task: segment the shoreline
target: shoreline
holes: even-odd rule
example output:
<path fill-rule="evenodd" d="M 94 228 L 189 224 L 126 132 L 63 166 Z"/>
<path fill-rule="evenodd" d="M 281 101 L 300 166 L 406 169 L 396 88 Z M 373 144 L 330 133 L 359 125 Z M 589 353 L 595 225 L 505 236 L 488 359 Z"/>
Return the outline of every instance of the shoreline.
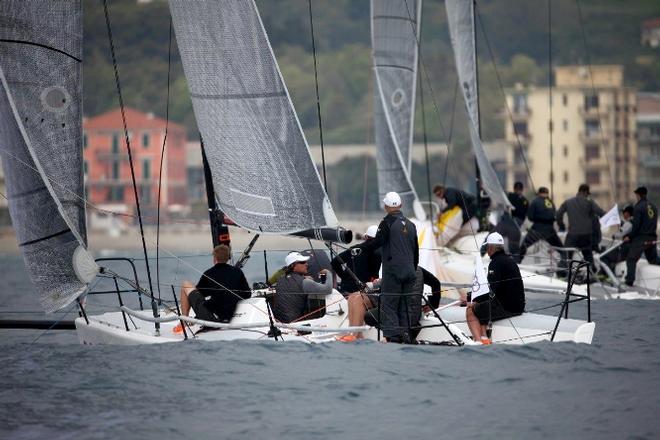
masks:
<path fill-rule="evenodd" d="M 163 254 L 212 252 L 210 225 L 165 225 L 161 226 L 158 241 L 158 247 Z M 94 256 L 109 251 L 122 251 L 129 252 L 142 250 L 142 243 L 138 228 L 131 228 L 121 233 L 110 233 L 106 230 L 88 230 L 88 239 L 89 249 Z M 254 246 L 253 250 L 300 250 L 309 248 L 309 241 L 304 238 L 281 235 L 267 234 L 261 234 Z M 11 255 L 20 255 L 20 250 L 12 227 L 0 230 L 0 254 Z M 254 233 L 234 227 L 230 227 L 232 251 L 242 251 L 254 237 Z M 378 223 L 381 219 L 368 219 L 346 222 L 346 228 L 352 230 L 354 237 L 358 233 L 364 233 L 369 225 Z M 148 251 L 156 250 L 156 226 L 147 226 L 145 230 L 145 241 Z M 312 244 L 316 248 L 324 247 L 322 243 L 314 240 Z"/>

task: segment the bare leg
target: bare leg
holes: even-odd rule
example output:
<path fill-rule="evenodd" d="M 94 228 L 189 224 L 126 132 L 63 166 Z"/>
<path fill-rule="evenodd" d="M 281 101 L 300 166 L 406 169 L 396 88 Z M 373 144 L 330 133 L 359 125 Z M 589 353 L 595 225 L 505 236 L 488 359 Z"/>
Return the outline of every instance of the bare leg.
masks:
<path fill-rule="evenodd" d="M 188 296 L 196 287 L 189 281 L 183 281 L 181 286 L 180 293 L 181 308 L 181 312 L 183 316 L 188 316 L 191 307 L 189 301 Z"/>
<path fill-rule="evenodd" d="M 360 326 L 364 325 L 364 315 L 368 309 L 366 304 L 370 304 L 369 298 L 359 292 L 356 292 L 349 295 L 347 299 L 348 304 L 349 326 Z M 362 338 L 362 333 L 357 333 L 355 337 Z"/>
<path fill-rule="evenodd" d="M 478 319 L 473 311 L 473 304 L 468 303 L 466 310 L 466 318 L 468 326 L 470 330 L 475 341 L 480 341 L 482 334 L 482 327 Z"/>

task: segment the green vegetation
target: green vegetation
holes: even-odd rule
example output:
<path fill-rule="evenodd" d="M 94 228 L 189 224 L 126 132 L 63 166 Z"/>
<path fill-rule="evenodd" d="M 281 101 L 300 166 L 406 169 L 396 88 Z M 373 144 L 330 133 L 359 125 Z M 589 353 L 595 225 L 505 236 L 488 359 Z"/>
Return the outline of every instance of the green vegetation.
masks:
<path fill-rule="evenodd" d="M 313 0 L 313 7 L 324 140 L 328 143 L 373 143 L 373 104 L 368 0 Z M 518 82 L 544 85 L 548 80 L 548 2 L 521 0 L 478 0 L 478 48 L 483 138 L 489 140 L 503 137 L 503 119 L 500 115 L 504 97 L 497 76 L 505 89 Z M 580 0 L 588 51 L 583 42 L 576 0 L 552 0 L 552 64 L 625 64 L 626 83 L 641 90 L 660 91 L 660 59 L 657 50 L 640 47 L 640 27 L 643 20 L 660 16 L 660 2 L 652 0 L 618 1 Z M 124 97 L 127 105 L 164 116 L 166 104 L 169 16 L 165 0 L 138 5 L 134 0 L 111 2 L 110 11 Z M 428 142 L 446 142 L 451 133 L 452 159 L 469 165 L 461 167 L 451 166 L 448 182 L 459 184 L 470 181 L 469 146 L 462 100 L 455 94 L 456 78 L 448 35 L 443 2 L 427 0 L 424 5 L 422 32 L 422 70 Z M 315 144 L 319 141 L 308 4 L 307 0 L 257 0 L 258 5 L 276 55 L 309 142 Z M 84 6 L 85 45 L 84 102 L 86 115 L 92 116 L 118 106 L 103 10 L 99 2 L 85 1 Z M 197 131 L 185 79 L 173 34 L 170 118 L 187 126 L 190 138 L 196 137 Z M 353 160 L 328 169 L 329 182 L 363 182 L 364 160 Z M 362 185 L 352 185 L 359 188 L 341 188 L 342 196 L 337 209 L 362 210 Z M 419 98 L 415 131 L 416 141 L 422 142 L 422 110 Z M 443 179 L 444 163 L 435 157 L 436 164 L 431 167 L 433 181 Z M 375 168 L 371 163 L 367 180 L 368 188 L 376 189 Z M 424 169 L 412 175 L 423 178 L 417 188 L 421 193 L 426 186 Z M 355 190 L 360 193 L 345 199 L 343 192 Z"/>

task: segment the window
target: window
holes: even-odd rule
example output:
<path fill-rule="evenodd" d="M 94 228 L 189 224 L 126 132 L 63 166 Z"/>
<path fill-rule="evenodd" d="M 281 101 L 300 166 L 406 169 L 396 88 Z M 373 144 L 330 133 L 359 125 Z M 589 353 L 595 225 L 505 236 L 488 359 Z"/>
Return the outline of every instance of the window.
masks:
<path fill-rule="evenodd" d="M 120 176 L 120 162 L 118 161 L 113 161 L 112 164 L 112 179 L 114 180 L 118 180 Z"/>
<path fill-rule="evenodd" d="M 588 95 L 585 95 L 584 106 L 586 111 L 592 108 L 594 108 L 595 109 L 599 107 L 599 98 L 597 94 L 592 94 Z"/>
<path fill-rule="evenodd" d="M 146 180 L 151 178 L 151 160 L 149 159 L 143 159 L 142 164 L 142 178 Z"/>
<path fill-rule="evenodd" d="M 87 176 L 89 172 L 89 170 L 88 161 L 84 160 L 86 161 L 83 161 L 83 171 L 85 176 Z"/>
<path fill-rule="evenodd" d="M 149 147 L 150 143 L 150 138 L 148 133 L 143 133 L 142 138 L 142 146 L 145 148 Z"/>
<path fill-rule="evenodd" d="M 564 171 L 563 174 L 563 179 L 564 183 L 568 183 L 569 179 L 569 175 L 567 171 Z"/>
<path fill-rule="evenodd" d="M 568 157 L 569 149 L 568 151 L 568 146 L 564 145 L 563 148 L 563 155 L 564 157 Z"/>
<path fill-rule="evenodd" d="M 596 185 L 600 184 L 600 172 L 598 171 L 587 171 L 586 174 L 586 180 L 587 184 L 592 185 Z"/>
<path fill-rule="evenodd" d="M 562 102 L 564 107 L 568 106 L 568 95 L 564 93 L 563 95 L 562 93 Z"/>
<path fill-rule="evenodd" d="M 111 143 L 112 153 L 114 154 L 118 154 L 119 152 L 119 134 L 117 133 L 113 133 L 112 136 L 112 145 Z"/>
<path fill-rule="evenodd" d="M 83 147 L 85 150 L 88 146 L 88 138 L 86 133 L 83 133 Z"/>
<path fill-rule="evenodd" d="M 526 136 L 528 135 L 528 129 L 527 122 L 514 122 L 513 125 L 513 131 L 519 135 Z"/>
<path fill-rule="evenodd" d="M 151 187 L 150 185 L 146 185 L 141 187 L 140 194 L 140 201 L 146 204 L 150 204 L 151 202 Z"/>
<path fill-rule="evenodd" d="M 585 135 L 588 137 L 597 137 L 599 132 L 599 126 L 597 121 L 585 121 Z"/>
<path fill-rule="evenodd" d="M 562 121 L 563 129 L 565 132 L 568 131 L 568 120 L 565 119 Z"/>
<path fill-rule="evenodd" d="M 587 146 L 585 149 L 585 158 L 587 161 L 597 159 L 600 157 L 600 150 L 599 146 Z"/>
<path fill-rule="evenodd" d="M 108 202 L 119 202 L 123 201 L 124 195 L 124 188 L 122 187 L 112 187 L 114 188 L 110 188 L 107 199 Z"/>

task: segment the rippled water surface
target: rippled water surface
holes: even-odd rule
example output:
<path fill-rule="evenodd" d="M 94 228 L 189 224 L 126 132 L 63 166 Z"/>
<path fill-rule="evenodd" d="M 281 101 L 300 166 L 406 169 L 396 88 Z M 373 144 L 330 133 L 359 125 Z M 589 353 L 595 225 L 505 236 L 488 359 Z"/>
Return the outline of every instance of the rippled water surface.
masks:
<path fill-rule="evenodd" d="M 597 325 L 593 346 L 568 343 L 464 348 L 401 346 L 372 342 L 314 345 L 274 342 L 184 343 L 137 347 L 79 346 L 74 332 L 0 330 L 2 369 L 0 388 L 0 438 L 23 439 L 89 439 L 132 438 L 243 439 L 276 438 L 300 439 L 487 438 L 658 438 L 660 434 L 660 301 L 595 301 L 591 306 Z M 17 257 L 0 257 L 0 318 L 44 315 L 19 313 L 38 310 L 38 304 Z M 554 298 L 529 301 L 529 307 L 553 304 Z M 258 269 L 250 270 L 251 279 L 259 279 Z M 579 305 L 571 312 L 584 313 Z M 182 272 L 176 277 L 193 276 Z"/>

